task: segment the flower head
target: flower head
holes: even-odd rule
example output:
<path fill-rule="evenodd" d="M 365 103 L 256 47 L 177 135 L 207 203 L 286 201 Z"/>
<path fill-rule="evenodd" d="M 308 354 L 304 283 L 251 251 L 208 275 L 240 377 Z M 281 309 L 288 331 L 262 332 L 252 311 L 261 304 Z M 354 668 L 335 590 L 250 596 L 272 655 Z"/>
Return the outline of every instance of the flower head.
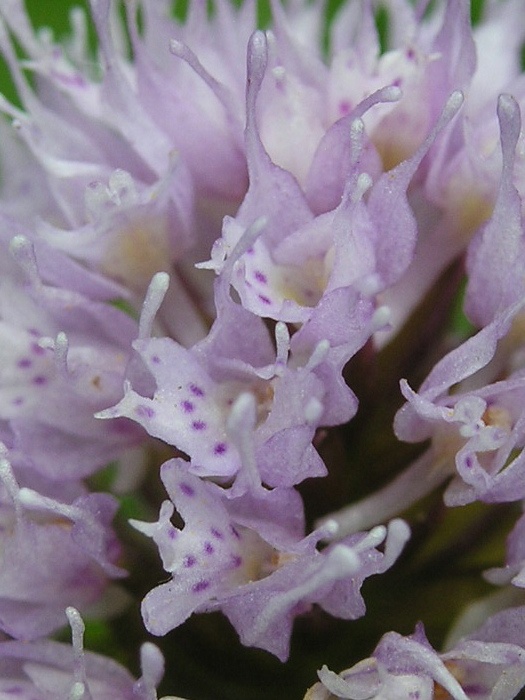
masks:
<path fill-rule="evenodd" d="M 3 0 L 0 9 L 0 48 L 16 85 L 17 105 L 0 96 L 0 155 L 7 174 L 0 185 L 0 623 L 0 694 L 64 700 L 155 699 L 165 663 L 155 646 L 142 646 L 142 676 L 138 681 L 111 660 L 84 652 L 81 613 L 96 624 L 123 611 L 125 597 L 113 582 L 130 569 L 130 596 L 171 660 L 179 635 L 195 629 L 198 648 L 212 648 L 217 617 L 198 613 L 223 612 L 244 646 L 268 651 L 288 665 L 268 692 L 287 696 L 324 661 L 335 667 L 345 655 L 351 668 L 337 675 L 324 666 L 306 698 L 512 700 L 524 685 L 524 520 L 518 503 L 524 500 L 524 304 L 522 80 L 523 7 L 521 1 L 488 2 L 477 27 L 471 28 L 469 0 L 370 0 L 342 2 L 334 13 L 320 0 L 270 0 L 266 23 L 255 0 L 172 3 L 155 0 L 90 0 L 96 49 L 91 46 L 84 11 L 74 12 L 70 39 L 60 42 L 31 26 L 22 0 Z M 104 623 L 108 645 L 127 659 L 126 639 L 142 636 L 132 612 L 124 620 Z M 229 697 L 216 681 L 195 672 L 189 683 L 199 697 Z M 449 651 L 437 652 L 429 641 L 443 639 L 453 614 L 469 603 Z M 66 609 L 73 633 L 73 648 L 41 638 L 58 630 Z M 472 605 L 473 591 L 485 594 L 490 584 L 501 587 L 494 596 Z M 356 664 L 363 647 L 383 634 L 372 656 Z M 221 650 L 218 664 L 230 668 L 234 643 Z M 450 605 L 440 605 L 443 586 L 453 581 Z M 426 620 L 408 637 L 387 628 L 408 629 L 418 619 Z M 245 650 L 248 671 L 256 652 Z M 164 571 L 154 566 L 156 547 Z"/>

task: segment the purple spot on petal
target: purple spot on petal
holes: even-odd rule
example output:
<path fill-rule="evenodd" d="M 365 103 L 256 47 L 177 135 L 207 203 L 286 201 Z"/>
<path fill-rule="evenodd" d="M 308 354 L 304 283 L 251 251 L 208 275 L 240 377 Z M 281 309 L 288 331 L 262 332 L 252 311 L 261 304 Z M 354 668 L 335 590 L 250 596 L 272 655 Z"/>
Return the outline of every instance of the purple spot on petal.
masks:
<path fill-rule="evenodd" d="M 139 405 L 135 408 L 135 412 L 137 416 L 145 418 L 151 418 L 155 416 L 155 413 L 154 409 L 149 406 L 143 405 Z"/>
<path fill-rule="evenodd" d="M 237 539 L 241 539 L 241 537 L 239 533 L 236 528 L 232 525 L 231 524 L 230 529 L 232 533 Z"/>
<path fill-rule="evenodd" d="M 161 362 L 160 358 L 156 355 L 153 355 L 151 358 L 151 362 L 155 364 L 160 364 Z"/>
<path fill-rule="evenodd" d="M 193 412 L 195 408 L 194 404 L 191 401 L 186 400 L 182 401 L 181 406 L 184 412 L 189 413 Z"/>
<path fill-rule="evenodd" d="M 181 482 L 179 486 L 183 494 L 189 497 L 193 497 L 195 495 L 195 491 L 193 487 L 185 482 Z"/>
<path fill-rule="evenodd" d="M 175 539 L 177 535 L 177 530 L 173 529 L 171 529 L 168 531 L 168 535 L 171 540 Z"/>
<path fill-rule="evenodd" d="M 201 431 L 206 429 L 206 423 L 201 420 L 197 420 L 192 422 L 192 427 L 194 430 Z"/>
<path fill-rule="evenodd" d="M 204 550 L 206 554 L 211 554 L 215 551 L 213 546 L 210 542 L 206 541 L 204 544 Z"/>
<path fill-rule="evenodd" d="M 38 375 L 33 378 L 32 383 L 35 385 L 40 386 L 45 385 L 48 381 L 46 376 Z"/>
<path fill-rule="evenodd" d="M 211 534 L 217 539 L 223 539 L 223 536 L 222 532 L 217 529 L 213 527 L 211 529 Z"/>
<path fill-rule="evenodd" d="M 19 406 L 23 404 L 24 403 L 24 399 L 21 397 L 17 397 L 12 400 L 12 405 Z"/>
<path fill-rule="evenodd" d="M 196 558 L 192 555 L 188 555 L 184 558 L 183 565 L 186 568 L 190 568 L 194 566 L 197 562 Z"/>
<path fill-rule="evenodd" d="M 272 303 L 270 299 L 267 296 L 260 294 L 258 296 L 261 301 L 265 304 L 269 305 Z"/>
<path fill-rule="evenodd" d="M 26 357 L 22 358 L 17 362 L 17 366 L 20 368 L 27 368 L 31 366 L 33 361 L 29 358 L 24 358 Z"/>
<path fill-rule="evenodd" d="M 233 555 L 232 558 L 232 564 L 234 568 L 239 568 L 242 564 L 242 557 L 238 555 Z"/>
<path fill-rule="evenodd" d="M 189 387 L 190 392 L 195 396 L 198 397 L 203 397 L 205 394 L 204 390 L 199 386 L 195 384 L 191 384 Z"/>
<path fill-rule="evenodd" d="M 46 350 L 37 343 L 32 343 L 31 346 L 31 350 L 35 355 L 39 355 L 40 356 L 44 354 L 45 354 Z"/>
<path fill-rule="evenodd" d="M 351 109 L 351 104 L 350 102 L 346 100 L 342 100 L 339 104 L 339 113 L 342 115 L 348 115 Z"/>
<path fill-rule="evenodd" d="M 227 446 L 224 442 L 220 442 L 215 444 L 213 451 L 215 455 L 222 455 L 226 453 L 227 451 Z"/>
<path fill-rule="evenodd" d="M 197 593 L 201 592 L 207 589 L 210 585 L 209 581 L 205 580 L 201 580 L 192 586 L 192 592 Z"/>
<path fill-rule="evenodd" d="M 254 275 L 256 280 L 263 284 L 267 284 L 267 279 L 266 275 L 262 272 L 258 270 L 254 272 Z"/>
<path fill-rule="evenodd" d="M 468 455 L 465 460 L 465 464 L 467 468 L 472 468 L 473 464 L 473 461 L 470 455 Z"/>
<path fill-rule="evenodd" d="M 247 254 L 252 255 L 254 253 L 254 249 L 251 245 L 246 251 Z"/>

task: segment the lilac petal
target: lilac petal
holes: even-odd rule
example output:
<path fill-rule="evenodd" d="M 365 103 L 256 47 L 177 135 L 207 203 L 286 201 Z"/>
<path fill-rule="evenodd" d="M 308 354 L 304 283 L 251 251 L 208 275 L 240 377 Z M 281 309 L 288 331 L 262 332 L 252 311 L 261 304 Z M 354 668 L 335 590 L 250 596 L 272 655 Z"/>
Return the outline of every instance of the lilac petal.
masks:
<path fill-rule="evenodd" d="M 417 234 L 416 220 L 407 200 L 407 188 L 418 166 L 436 137 L 455 115 L 463 102 L 462 93 L 453 93 L 447 102 L 435 126 L 422 144 L 411 157 L 380 177 L 371 190 L 368 202 L 368 210 L 375 227 L 375 242 L 378 264 L 377 269 L 384 287 L 391 285 L 398 280 L 405 271 L 413 258 Z"/>
<path fill-rule="evenodd" d="M 429 401 L 433 401 L 455 384 L 467 378 L 488 364 L 494 355 L 498 341 L 507 333 L 512 319 L 522 306 L 520 302 L 498 316 L 494 321 L 447 355 L 437 363 L 421 386 L 419 394 Z M 409 405 L 405 405 L 396 415 L 394 426 L 397 437 L 410 440 L 418 420 L 414 421 L 413 409 Z"/>
<path fill-rule="evenodd" d="M 217 318 L 206 337 L 198 344 L 198 351 L 208 362 L 213 363 L 218 359 L 233 358 L 255 367 L 267 366 L 274 361 L 275 353 L 271 338 L 263 321 L 239 304 L 233 302 L 229 294 L 229 289 L 223 288 L 229 286 L 222 275 L 216 282 L 217 287 L 216 296 Z"/>
<path fill-rule="evenodd" d="M 345 184 L 354 176 L 358 166 L 361 172 L 366 172 L 375 180 L 380 174 L 380 158 L 370 142 L 364 139 L 363 131 L 364 127 L 361 116 L 378 102 L 393 102 L 400 98 L 401 91 L 392 85 L 380 89 L 364 100 L 348 115 L 338 120 L 326 133 L 316 149 L 305 186 L 306 197 L 313 212 L 317 214 L 335 209 L 338 205 L 343 194 Z"/>
<path fill-rule="evenodd" d="M 273 550 L 257 533 L 248 531 L 247 527 L 261 521 L 260 531 L 273 538 L 290 540 L 289 525 L 296 531 L 302 523 L 301 501 L 277 490 L 261 497 L 257 496 L 242 500 L 238 510 L 239 519 L 233 520 L 228 510 L 229 505 L 221 490 L 189 474 L 182 462 L 171 461 L 162 467 L 162 478 L 168 492 L 185 524 L 184 529 L 177 533 L 166 517 L 170 513 L 163 507 L 158 524 L 132 523 L 139 529 L 161 544 L 164 564 L 173 577 L 171 582 L 157 587 L 145 597 L 142 609 L 146 626 L 153 634 L 163 634 L 181 623 L 194 612 L 214 607 L 228 589 L 252 577 L 257 577 L 260 569 Z M 272 514 L 277 516 L 277 522 L 270 521 Z"/>
<path fill-rule="evenodd" d="M 18 499 L 27 509 L 40 510 L 59 518 L 65 518 L 73 523 L 71 537 L 82 550 L 95 560 L 108 575 L 114 577 L 123 577 L 127 572 L 113 563 L 120 553 L 120 548 L 116 539 L 109 529 L 118 508 L 118 503 L 110 494 L 94 493 L 79 497 L 70 506 L 58 502 L 53 499 L 42 496 L 31 489 L 23 488 L 19 490 Z"/>
<path fill-rule="evenodd" d="M 122 69 L 121 61 L 116 52 L 110 37 L 109 26 L 109 13 L 110 3 L 106 0 L 91 0 L 92 14 L 96 27 L 106 70 L 102 87 L 101 103 L 106 108 L 106 116 L 115 123 L 126 138 L 131 146 L 144 161 L 155 172 L 164 172 L 167 165 L 167 155 L 171 150 L 169 141 L 166 136 L 156 129 L 150 117 L 140 105 L 133 93 L 127 77 Z M 122 119 L 120 115 L 133 115 L 133 118 Z M 143 138 L 145 132 L 150 136 L 147 141 Z"/>
<path fill-rule="evenodd" d="M 388 633 L 381 641 L 376 650 L 378 660 L 386 665 L 390 672 L 408 671 L 415 675 L 427 675 L 448 691 L 455 700 L 468 700 L 468 697 L 455 677 L 449 672 L 437 653 L 432 649 L 428 643 L 422 643 L 411 637 L 402 637 L 394 633 Z"/>
<path fill-rule="evenodd" d="M 5 691 L 10 696 L 14 693 L 22 700 L 34 700 L 51 697 L 55 700 L 132 700 L 157 700 L 156 688 L 163 675 L 164 661 L 159 650 L 152 643 L 145 643 L 141 649 L 141 678 L 136 682 L 129 672 L 111 658 L 85 651 L 83 647 L 84 624 L 77 610 L 69 606 L 66 612 L 72 631 L 72 646 L 51 641 L 24 643 L 14 641 L 0 642 L 0 692 Z"/>
<path fill-rule="evenodd" d="M 429 77 L 430 83 L 433 87 L 433 94 L 442 99 L 443 95 L 447 95 L 453 90 L 462 90 L 468 87 L 476 67 L 476 48 L 473 37 L 469 8 L 467 3 L 459 3 L 448 0 L 446 6 L 441 27 L 432 47 L 434 51 L 440 52 L 449 59 L 445 62 L 440 61 L 429 67 Z"/>
<path fill-rule="evenodd" d="M 501 310 L 518 300 L 522 290 L 523 267 L 522 260 L 524 252 L 521 209 L 522 205 L 520 197 L 513 183 L 513 174 L 516 152 L 516 147 L 520 133 L 521 123 L 519 107 L 511 95 L 501 95 L 498 102 L 498 116 L 500 124 L 503 167 L 500 188 L 492 216 L 479 237 L 469 251 L 467 263 L 469 279 L 465 304 L 466 313 L 477 325 L 485 325 L 491 322 Z"/>
<path fill-rule="evenodd" d="M 210 587 L 207 579 L 201 578 L 177 584 L 172 581 L 157 586 L 146 595 L 141 604 L 141 611 L 144 624 L 147 630 L 152 634 L 158 636 L 163 636 L 183 623 L 199 608 L 207 602 L 208 596 L 216 593 L 215 587 Z M 176 599 L 177 604 L 173 605 Z"/>
<path fill-rule="evenodd" d="M 256 101 L 266 69 L 267 59 L 267 51 L 266 38 L 263 32 L 258 31 L 252 35 L 248 48 L 247 124 L 246 131 L 246 145 L 250 184 L 247 194 L 237 215 L 239 222 L 246 226 L 250 225 L 261 216 L 268 217 L 268 237 L 270 241 L 284 236 L 312 219 L 312 215 L 296 180 L 286 171 L 272 164 L 261 142 L 256 122 Z"/>
<path fill-rule="evenodd" d="M 315 559 L 291 564 L 280 569 L 270 576 L 258 582 L 251 595 L 247 589 L 245 595 L 242 589 L 224 602 L 221 608 L 237 630 L 244 645 L 261 647 L 270 651 L 283 661 L 288 657 L 290 636 L 294 617 L 301 608 L 308 609 L 310 600 L 314 600 L 328 589 L 338 577 L 349 577 L 359 567 L 359 560 L 350 550 L 341 545 L 339 549 L 335 549 L 331 556 L 324 557 L 320 555 Z"/>
<path fill-rule="evenodd" d="M 230 407 L 229 401 L 235 398 L 231 393 L 235 387 L 220 393 L 220 385 L 214 382 L 196 354 L 182 347 L 168 338 L 156 338 L 144 341 L 137 341 L 134 345 L 155 378 L 158 387 L 153 399 L 143 397 L 127 385 L 123 400 L 113 407 L 99 414 L 103 418 L 126 416 L 140 423 L 150 434 L 176 446 L 193 457 L 195 463 L 202 466 L 203 473 L 221 476 L 231 476 L 238 470 L 239 462 L 237 452 L 229 442 L 226 433 L 225 417 Z M 172 373 L 175 366 L 178 373 Z"/>
<path fill-rule="evenodd" d="M 323 666 L 318 672 L 318 676 L 323 686 L 335 696 L 352 700 L 367 700 L 376 696 L 381 689 L 376 667 L 373 659 L 369 663 L 363 662 L 355 672 L 350 671 L 344 672 L 341 676 L 329 670 L 327 666 Z M 425 696 L 422 697 L 426 700 Z"/>

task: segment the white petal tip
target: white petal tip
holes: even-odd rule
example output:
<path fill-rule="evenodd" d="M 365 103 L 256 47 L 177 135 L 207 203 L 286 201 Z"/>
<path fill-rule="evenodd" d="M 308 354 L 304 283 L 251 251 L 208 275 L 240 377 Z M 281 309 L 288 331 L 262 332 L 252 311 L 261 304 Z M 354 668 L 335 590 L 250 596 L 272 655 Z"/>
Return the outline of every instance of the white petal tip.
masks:
<path fill-rule="evenodd" d="M 395 102 L 400 100 L 403 94 L 402 90 L 397 86 L 393 85 L 387 87 L 382 90 L 381 97 L 383 102 Z"/>
<path fill-rule="evenodd" d="M 174 55 L 178 57 L 184 57 L 186 47 L 183 43 L 175 39 L 171 39 L 169 44 L 170 52 Z"/>

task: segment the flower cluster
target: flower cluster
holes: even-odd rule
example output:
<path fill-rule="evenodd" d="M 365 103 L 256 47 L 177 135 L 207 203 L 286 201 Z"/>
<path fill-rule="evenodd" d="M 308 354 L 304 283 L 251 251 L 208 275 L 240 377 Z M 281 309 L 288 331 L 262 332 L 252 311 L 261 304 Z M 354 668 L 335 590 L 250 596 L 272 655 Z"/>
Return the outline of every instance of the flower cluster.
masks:
<path fill-rule="evenodd" d="M 16 86 L 17 100 L 1 97 L 0 268 L 0 538 L 0 695 L 31 700 L 155 700 L 164 670 L 162 653 L 148 641 L 142 647 L 140 681 L 111 659 L 83 650 L 84 621 L 112 621 L 141 601 L 142 622 L 147 632 L 161 638 L 200 613 L 222 612 L 245 646 L 266 650 L 283 662 L 294 656 L 293 626 L 345 630 L 366 613 L 368 577 L 406 590 L 433 565 L 454 577 L 457 557 L 476 548 L 479 530 L 501 513 L 493 533 L 501 544 L 476 570 L 497 593 L 470 605 L 452 629 L 444 652 L 434 650 L 420 621 L 410 636 L 386 630 L 373 654 L 338 674 L 324 666 L 304 700 L 438 698 L 512 700 L 525 684 L 525 520 L 518 507 L 525 499 L 525 228 L 525 151 L 520 119 L 524 96 L 520 54 L 525 37 L 522 0 L 486 1 L 480 22 L 472 28 L 469 0 L 347 0 L 329 17 L 322 2 L 270 0 L 267 30 L 258 28 L 257 1 L 190 0 L 183 20 L 162 0 L 89 0 L 98 48 L 91 47 L 87 12 L 72 11 L 70 38 L 59 44 L 50 31 L 34 30 L 22 0 L 0 0 L 0 49 Z M 466 512 L 467 525 L 441 535 L 442 555 L 428 554 L 450 510 Z M 145 586 L 123 582 L 154 550 L 163 566 L 144 573 Z M 229 691 L 205 691 L 197 679 L 180 692 L 216 699 Z M 45 639 L 63 627 L 68 614 L 73 646 Z M 330 665 L 345 657 L 343 630 L 336 655 L 325 659 Z M 115 515 L 129 499 L 136 505 L 127 519 Z M 306 671 L 311 686 L 316 665 Z"/>

